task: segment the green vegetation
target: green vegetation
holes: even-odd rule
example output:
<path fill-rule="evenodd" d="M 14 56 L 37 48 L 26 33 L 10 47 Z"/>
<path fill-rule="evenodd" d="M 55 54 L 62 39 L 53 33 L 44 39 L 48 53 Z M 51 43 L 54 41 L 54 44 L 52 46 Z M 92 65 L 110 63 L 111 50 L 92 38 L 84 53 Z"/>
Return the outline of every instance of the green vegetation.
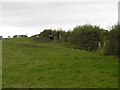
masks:
<path fill-rule="evenodd" d="M 101 38 L 103 38 L 101 34 L 103 31 L 103 30 L 96 26 L 89 25 L 85 25 L 83 26 L 79 26 L 75 28 L 74 29 L 71 35 L 70 42 L 71 43 L 77 45 L 79 49 L 84 50 L 90 51 L 94 51 L 98 50 L 99 46 L 99 43 L 101 43 L 103 39 Z"/>
<path fill-rule="evenodd" d="M 94 51 L 99 51 L 102 53 L 100 54 L 109 55 L 114 55 L 120 57 L 120 42 L 119 44 L 120 40 L 120 25 L 114 25 L 110 31 L 103 29 L 98 26 L 88 25 L 90 24 L 86 24 L 82 26 L 78 26 L 76 27 L 71 31 L 67 31 L 67 32 L 63 30 L 58 30 L 46 29 L 42 32 L 39 34 L 37 34 L 37 36 L 44 38 L 43 37 L 49 38 L 48 37 L 48 35 L 51 34 L 53 35 L 55 39 L 53 40 L 57 40 L 57 32 L 60 32 L 62 37 L 62 42 L 66 42 L 74 46 L 74 48 L 81 49 L 79 50 Z M 36 35 L 33 36 L 34 38 Z"/>
<path fill-rule="evenodd" d="M 32 38 L 15 38 L 13 39 L 3 40 L 3 88 L 10 88 L 14 87 L 21 88 L 28 88 L 32 87 L 39 88 L 117 88 L 118 86 L 118 61 L 117 57 L 113 56 L 107 56 L 99 55 L 99 53 L 93 52 L 89 52 L 82 50 L 75 49 L 68 47 L 67 47 L 62 43 L 53 43 L 55 42 L 50 43 L 34 42 Z"/>
<path fill-rule="evenodd" d="M 106 43 L 105 52 L 105 54 L 110 55 L 115 55 L 119 57 L 120 57 L 120 25 L 117 25 L 113 26 L 108 35 L 108 39 Z"/>
<path fill-rule="evenodd" d="M 0 40 L 0 90 L 2 87 L 2 40 Z"/>

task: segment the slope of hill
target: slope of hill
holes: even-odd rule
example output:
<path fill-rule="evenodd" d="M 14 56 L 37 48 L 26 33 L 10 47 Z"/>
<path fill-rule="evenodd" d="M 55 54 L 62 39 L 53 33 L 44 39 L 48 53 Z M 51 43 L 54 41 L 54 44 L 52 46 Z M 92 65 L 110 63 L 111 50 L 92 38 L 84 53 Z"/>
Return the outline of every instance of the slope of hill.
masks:
<path fill-rule="evenodd" d="M 2 87 L 2 40 L 0 40 L 0 90 Z"/>
<path fill-rule="evenodd" d="M 23 38 L 19 39 L 15 39 L 3 40 L 3 88 L 8 88 L 12 87 L 17 88 L 32 88 L 30 87 L 39 88 L 117 88 L 118 84 L 118 61 L 116 57 L 110 56 L 106 56 L 100 55 L 94 52 L 88 52 L 70 48 L 67 47 L 62 44 L 54 43 L 37 43 L 33 42 L 31 38 Z"/>

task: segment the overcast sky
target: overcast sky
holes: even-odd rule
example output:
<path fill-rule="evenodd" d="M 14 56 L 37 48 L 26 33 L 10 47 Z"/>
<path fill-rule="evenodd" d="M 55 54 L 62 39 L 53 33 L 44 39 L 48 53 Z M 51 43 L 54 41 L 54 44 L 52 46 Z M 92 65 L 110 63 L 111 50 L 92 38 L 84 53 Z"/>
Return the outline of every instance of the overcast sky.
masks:
<path fill-rule="evenodd" d="M 6 37 L 10 35 L 11 36 L 18 34 L 28 34 L 28 36 L 35 35 L 33 34 L 38 34 L 45 29 L 50 29 L 48 28 L 55 29 L 62 29 L 67 31 L 68 30 L 72 30 L 75 26 L 80 25 L 86 24 L 98 25 L 103 28 L 108 29 L 113 25 L 117 23 L 118 19 L 118 1 L 120 0 L 0 0 L 0 35 Z"/>

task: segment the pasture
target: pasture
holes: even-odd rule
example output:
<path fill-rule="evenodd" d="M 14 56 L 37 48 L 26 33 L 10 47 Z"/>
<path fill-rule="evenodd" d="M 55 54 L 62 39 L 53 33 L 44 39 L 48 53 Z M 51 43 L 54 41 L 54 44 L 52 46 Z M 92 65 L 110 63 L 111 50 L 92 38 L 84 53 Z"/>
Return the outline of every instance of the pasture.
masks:
<path fill-rule="evenodd" d="M 111 56 L 104 56 L 94 52 L 80 51 L 82 50 L 75 49 L 68 47 L 61 43 L 36 43 L 30 38 L 20 38 L 18 39 L 13 39 L 3 40 L 3 49 L 2 47 L 3 52 L 2 65 L 2 71 L 3 76 L 2 83 L 3 88 L 117 88 L 118 86 L 118 61 L 117 57 Z"/>
<path fill-rule="evenodd" d="M 2 87 L 2 40 L 0 40 L 0 90 Z"/>

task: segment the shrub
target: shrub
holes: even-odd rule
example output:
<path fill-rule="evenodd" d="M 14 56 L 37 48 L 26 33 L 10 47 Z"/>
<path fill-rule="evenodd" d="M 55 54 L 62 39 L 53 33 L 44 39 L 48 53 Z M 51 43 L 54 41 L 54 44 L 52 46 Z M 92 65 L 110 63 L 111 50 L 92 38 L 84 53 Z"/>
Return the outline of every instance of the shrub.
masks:
<path fill-rule="evenodd" d="M 79 26 L 75 28 L 74 29 L 71 35 L 70 39 L 70 43 L 75 44 L 73 45 L 78 45 L 79 49 L 83 50 L 94 51 L 98 49 L 99 42 L 103 40 L 102 37 L 103 39 L 102 35 L 101 31 L 102 33 L 102 29 L 98 28 L 100 27 L 89 25 L 85 25 L 83 26 Z"/>
<path fill-rule="evenodd" d="M 120 26 L 119 25 L 115 25 L 115 27 L 114 25 L 109 33 L 108 39 L 106 43 L 105 50 L 105 54 L 108 55 L 115 55 L 120 57 Z"/>

